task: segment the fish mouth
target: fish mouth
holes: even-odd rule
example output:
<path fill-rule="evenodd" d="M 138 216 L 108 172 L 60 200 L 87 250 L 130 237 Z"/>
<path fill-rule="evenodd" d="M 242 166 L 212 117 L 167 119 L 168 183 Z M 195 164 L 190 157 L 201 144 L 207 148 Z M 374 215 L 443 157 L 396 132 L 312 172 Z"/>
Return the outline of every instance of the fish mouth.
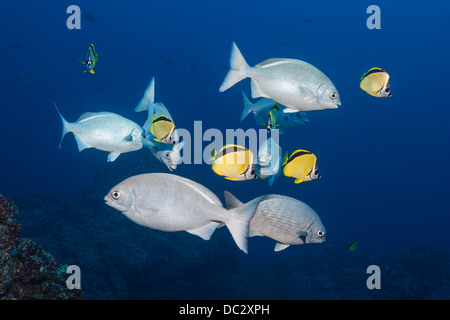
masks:
<path fill-rule="evenodd" d="M 109 205 L 111 204 L 113 200 L 111 199 L 110 194 L 107 194 L 104 198 L 105 204 Z"/>

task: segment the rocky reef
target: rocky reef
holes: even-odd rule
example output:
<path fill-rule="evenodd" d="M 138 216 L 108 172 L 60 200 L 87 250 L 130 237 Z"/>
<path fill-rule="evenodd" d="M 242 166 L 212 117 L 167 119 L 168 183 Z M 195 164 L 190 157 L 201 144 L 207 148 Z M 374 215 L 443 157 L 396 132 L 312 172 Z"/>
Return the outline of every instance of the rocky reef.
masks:
<path fill-rule="evenodd" d="M 39 245 L 30 239 L 24 238 L 18 238 L 22 228 L 15 216 L 18 212 L 18 209 L 14 202 L 0 195 L 0 299 L 4 300 L 19 299 L 81 299 L 82 295 L 81 290 L 69 290 L 66 284 L 67 274 L 66 276 L 67 265 L 60 265 L 53 256 L 48 253 Z"/>

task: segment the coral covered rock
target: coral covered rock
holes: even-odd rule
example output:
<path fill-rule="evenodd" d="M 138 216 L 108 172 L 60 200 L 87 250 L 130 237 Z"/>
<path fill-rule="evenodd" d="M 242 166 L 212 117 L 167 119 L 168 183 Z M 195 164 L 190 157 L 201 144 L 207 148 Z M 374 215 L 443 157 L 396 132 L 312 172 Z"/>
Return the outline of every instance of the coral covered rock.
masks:
<path fill-rule="evenodd" d="M 29 239 L 18 238 L 21 226 L 14 217 L 18 212 L 16 205 L 11 201 L 0 195 L 0 299 L 81 299 L 82 294 L 81 290 L 72 290 L 68 289 L 65 282 L 67 277 L 66 273 L 67 265 L 59 265 L 55 259 L 40 246 Z"/>

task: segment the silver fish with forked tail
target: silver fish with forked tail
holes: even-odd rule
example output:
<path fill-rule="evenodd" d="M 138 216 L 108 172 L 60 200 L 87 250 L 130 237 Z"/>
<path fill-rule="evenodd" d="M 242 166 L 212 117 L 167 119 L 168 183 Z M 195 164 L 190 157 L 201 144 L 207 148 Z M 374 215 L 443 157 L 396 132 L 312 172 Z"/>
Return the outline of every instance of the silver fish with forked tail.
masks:
<path fill-rule="evenodd" d="M 228 210 L 224 208 L 216 195 L 201 184 L 180 176 L 164 173 L 150 173 L 130 177 L 113 187 L 105 197 L 106 204 L 121 212 L 132 221 L 140 225 L 157 230 L 172 232 L 177 231 L 185 231 L 198 236 L 205 240 L 209 240 L 217 227 L 226 224 L 234 240 L 239 248 L 246 253 L 248 252 L 247 241 L 249 223 L 261 198 L 257 198 L 235 209 Z"/>
<path fill-rule="evenodd" d="M 306 62 L 295 59 L 274 58 L 265 60 L 253 67 L 249 66 L 234 42 L 233 41 L 230 60 L 230 69 L 218 91 L 223 92 L 238 82 L 248 77 L 251 78 L 251 89 L 253 98 L 261 97 L 271 99 L 278 103 L 287 107 L 283 112 L 285 113 L 303 111 L 309 111 L 329 109 L 336 109 L 341 103 L 339 95 L 334 85 L 326 75 L 314 66 Z"/>
<path fill-rule="evenodd" d="M 60 148 L 64 136 L 69 132 L 73 133 L 80 152 L 87 148 L 94 148 L 100 150 L 109 152 L 107 159 L 108 163 L 114 161 L 120 154 L 138 150 L 143 147 L 143 130 L 139 125 L 134 122 L 114 113 L 108 112 L 87 112 L 81 115 L 76 122 L 70 123 L 66 121 L 59 111 L 55 102 L 54 105 L 61 119 L 63 126 L 61 141 L 59 146 Z"/>
<path fill-rule="evenodd" d="M 284 249 L 291 245 L 298 245 L 312 243 L 321 243 L 325 241 L 326 230 L 320 218 L 314 210 L 306 204 L 300 201 L 290 197 L 279 195 L 267 195 L 260 200 L 258 206 L 254 215 L 250 222 L 249 233 L 249 237 L 258 236 L 265 236 L 276 241 L 275 251 L 279 251 Z M 226 190 L 224 194 L 227 208 L 238 208 L 244 204 Z"/>

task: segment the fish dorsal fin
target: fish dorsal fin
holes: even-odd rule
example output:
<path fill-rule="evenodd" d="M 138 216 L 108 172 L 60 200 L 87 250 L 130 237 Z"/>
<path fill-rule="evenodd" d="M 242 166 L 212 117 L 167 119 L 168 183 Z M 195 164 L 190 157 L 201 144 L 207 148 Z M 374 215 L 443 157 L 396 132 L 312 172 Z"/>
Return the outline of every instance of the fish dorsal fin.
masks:
<path fill-rule="evenodd" d="M 227 209 L 231 209 L 239 207 L 243 205 L 243 203 L 228 191 L 224 191 L 225 204 Z"/>
<path fill-rule="evenodd" d="M 106 112 L 86 112 L 81 115 L 78 119 L 78 120 L 76 121 L 81 122 L 92 119 L 97 117 L 106 116 L 115 116 L 117 117 L 118 115 L 114 113 L 105 111 Z"/>
<path fill-rule="evenodd" d="M 283 250 L 290 246 L 291 245 L 287 244 L 276 243 L 274 250 L 276 252 Z"/>
<path fill-rule="evenodd" d="M 98 113 L 94 112 L 86 112 L 84 113 L 79 117 L 77 121 L 80 122 L 84 120 L 92 118 L 98 116 Z"/>
<path fill-rule="evenodd" d="M 263 68 L 271 67 L 273 66 L 285 63 L 293 62 L 297 62 L 299 61 L 295 59 L 281 58 L 272 58 L 265 60 L 254 67 Z"/>
<path fill-rule="evenodd" d="M 219 222 L 211 222 L 201 227 L 194 229 L 186 230 L 187 232 L 198 236 L 205 240 L 209 240 L 212 235 L 216 229 L 220 224 Z"/>

